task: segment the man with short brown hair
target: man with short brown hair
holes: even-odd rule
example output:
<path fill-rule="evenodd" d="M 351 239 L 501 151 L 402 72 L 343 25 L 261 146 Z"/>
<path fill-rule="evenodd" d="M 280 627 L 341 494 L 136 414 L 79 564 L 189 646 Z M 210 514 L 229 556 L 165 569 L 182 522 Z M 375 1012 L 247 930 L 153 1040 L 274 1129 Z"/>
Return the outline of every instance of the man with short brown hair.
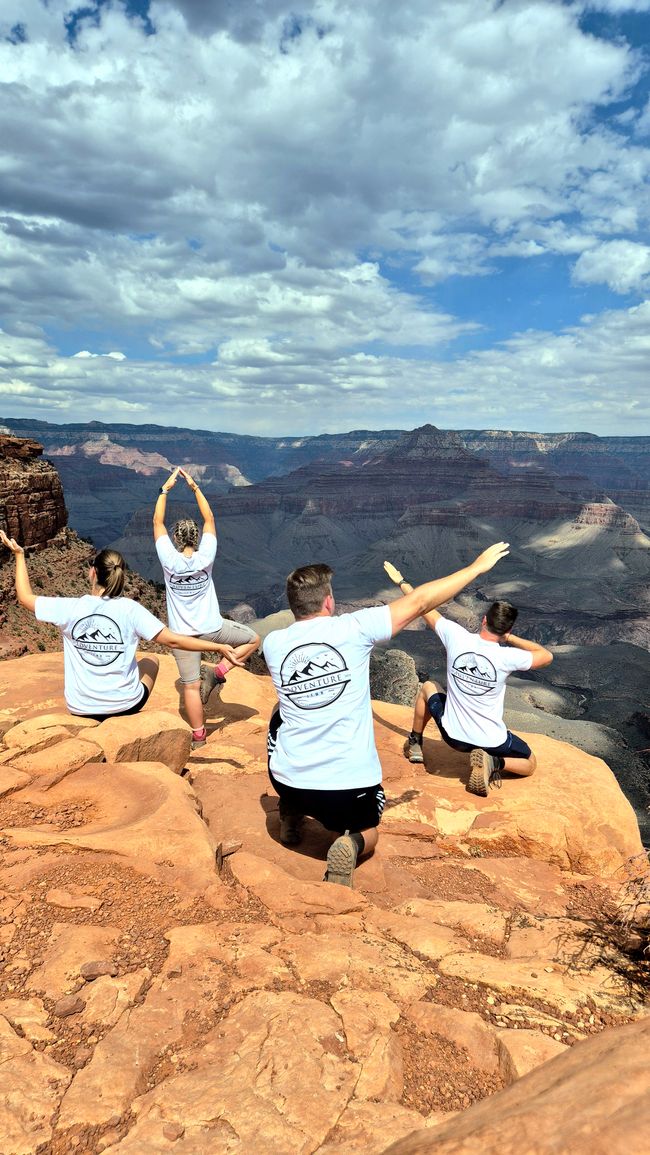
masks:
<path fill-rule="evenodd" d="M 280 701 L 269 726 L 269 775 L 280 798 L 281 841 L 288 846 L 299 842 L 302 818 L 308 814 L 339 835 L 328 851 L 326 881 L 351 886 L 357 858 L 374 850 L 385 800 L 381 782 L 381 767 L 375 745 L 369 685 L 369 658 L 374 644 L 388 640 L 413 620 L 452 597 L 509 553 L 507 543 L 500 542 L 486 550 L 470 565 L 449 576 L 421 585 L 407 596 L 391 603 L 336 616 L 331 581 L 333 570 L 323 563 L 295 569 L 287 580 L 287 596 L 296 620 L 290 627 L 269 633 L 262 647 Z"/>

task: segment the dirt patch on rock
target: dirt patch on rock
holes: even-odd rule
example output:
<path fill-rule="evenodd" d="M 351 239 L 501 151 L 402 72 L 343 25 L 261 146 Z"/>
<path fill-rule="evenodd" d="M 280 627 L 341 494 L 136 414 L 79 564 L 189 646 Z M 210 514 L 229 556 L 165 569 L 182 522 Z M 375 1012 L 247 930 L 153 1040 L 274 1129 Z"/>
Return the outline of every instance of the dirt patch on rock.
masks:
<path fill-rule="evenodd" d="M 502 909 L 510 909 L 512 904 L 505 895 L 500 895 L 499 888 L 477 869 L 450 862 L 448 858 L 443 862 L 437 859 L 396 859 L 392 860 L 416 878 L 433 898 L 446 901 L 481 902 L 494 905 Z"/>
<path fill-rule="evenodd" d="M 426 1115 L 433 1111 L 449 1112 L 462 1110 L 503 1088 L 504 1084 L 499 1075 L 489 1075 L 476 1069 L 469 1060 L 467 1053 L 438 1035 L 422 1035 L 412 1026 L 401 1020 L 394 1029 L 399 1038 L 402 1050 L 404 1077 L 404 1092 L 401 1101 L 403 1105 L 416 1110 Z"/>

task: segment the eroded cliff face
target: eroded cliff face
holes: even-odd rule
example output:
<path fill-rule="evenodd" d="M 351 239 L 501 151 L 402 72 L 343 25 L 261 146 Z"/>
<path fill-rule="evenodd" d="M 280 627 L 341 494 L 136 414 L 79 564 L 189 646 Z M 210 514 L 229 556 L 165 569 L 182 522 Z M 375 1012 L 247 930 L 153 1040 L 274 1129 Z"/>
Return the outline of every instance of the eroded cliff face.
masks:
<path fill-rule="evenodd" d="M 67 527 L 68 516 L 61 481 L 55 466 L 42 458 L 43 446 L 32 440 L 0 435 L 0 527 L 28 550 L 28 568 L 33 592 L 37 595 L 77 597 L 88 591 L 87 571 L 95 552 L 92 545 Z M 8 550 L 0 546 L 0 659 L 14 657 L 28 652 L 61 650 L 59 629 L 37 620 L 17 603 L 14 590 L 15 564 Z M 159 619 L 164 613 L 164 596 L 139 574 L 131 572 L 127 576 L 126 595 L 143 602 Z"/>
<path fill-rule="evenodd" d="M 650 437 L 600 437 L 585 433 L 544 434 L 510 431 L 486 430 L 467 430 L 458 433 L 464 447 L 488 461 L 501 471 L 516 474 L 523 469 L 542 468 L 558 478 L 559 488 L 563 489 L 563 474 L 581 479 L 583 495 L 587 500 L 600 501 L 602 492 L 637 519 L 646 533 L 650 524 Z M 595 488 L 591 497 L 583 490 L 586 482 Z"/>
<path fill-rule="evenodd" d="M 6 532 L 26 546 L 45 546 L 68 522 L 62 486 L 57 472 L 50 463 L 42 459 L 43 446 L 35 441 L 0 435 L 0 525 Z"/>

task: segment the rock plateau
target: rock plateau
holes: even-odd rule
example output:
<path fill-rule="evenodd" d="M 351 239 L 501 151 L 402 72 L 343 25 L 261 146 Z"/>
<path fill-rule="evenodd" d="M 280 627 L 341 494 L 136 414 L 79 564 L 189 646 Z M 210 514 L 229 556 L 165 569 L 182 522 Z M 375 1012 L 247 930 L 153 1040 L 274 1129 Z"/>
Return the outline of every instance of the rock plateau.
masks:
<path fill-rule="evenodd" d="M 179 718 L 175 663 L 164 655 L 155 691 L 141 715 L 97 724 L 68 716 L 62 700 L 62 656 L 46 652 L 6 661 L 0 701 L 0 1052 L 0 1151 L 5 1155 L 92 1155 L 107 1150 L 116 1155 L 251 1155 L 337 1155 L 428 1152 L 635 1153 L 647 1148 L 647 1024 L 639 939 L 617 923 L 631 861 L 643 858 L 635 816 L 605 764 L 549 737 L 531 737 L 541 764 L 532 780 L 507 780 L 485 800 L 466 793 L 467 762 L 433 737 L 425 741 L 426 766 L 414 768 L 401 755 L 411 713 L 406 707 L 375 702 L 375 728 L 388 799 L 378 853 L 358 867 L 353 891 L 321 882 L 329 836 L 308 819 L 301 846 L 290 850 L 279 843 L 277 801 L 266 776 L 265 730 L 274 695 L 268 678 L 237 669 L 208 707 L 208 745 L 190 756 L 188 726 Z"/>

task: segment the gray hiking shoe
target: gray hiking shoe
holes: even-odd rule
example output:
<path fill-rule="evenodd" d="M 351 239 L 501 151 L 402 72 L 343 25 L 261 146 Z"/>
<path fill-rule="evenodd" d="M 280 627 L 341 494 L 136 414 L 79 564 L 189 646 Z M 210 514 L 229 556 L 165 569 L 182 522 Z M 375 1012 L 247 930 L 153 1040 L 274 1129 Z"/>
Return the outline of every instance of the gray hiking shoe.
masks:
<path fill-rule="evenodd" d="M 201 664 L 200 696 L 202 704 L 206 705 L 214 689 L 217 687 L 221 688 L 224 683 L 225 679 L 219 679 L 215 672 L 214 667 L 206 664 Z"/>
<path fill-rule="evenodd" d="M 501 786 L 501 777 L 496 759 L 480 748 L 471 750 L 470 757 L 470 775 L 467 790 L 480 796 L 487 797 L 491 785 L 498 788 Z"/>
<path fill-rule="evenodd" d="M 403 750 L 406 757 L 411 763 L 418 764 L 423 764 L 424 762 L 423 751 L 421 743 L 413 740 L 409 737 L 407 737 L 404 744 Z"/>
<path fill-rule="evenodd" d="M 358 852 L 357 846 L 348 831 L 343 835 L 338 837 L 330 847 L 327 857 L 327 870 L 324 877 L 325 882 L 334 883 L 352 888 L 354 871 L 356 864 Z"/>
<path fill-rule="evenodd" d="M 283 845 L 290 846 L 300 844 L 302 837 L 301 827 L 304 819 L 304 815 L 289 814 L 280 816 L 280 840 Z"/>

